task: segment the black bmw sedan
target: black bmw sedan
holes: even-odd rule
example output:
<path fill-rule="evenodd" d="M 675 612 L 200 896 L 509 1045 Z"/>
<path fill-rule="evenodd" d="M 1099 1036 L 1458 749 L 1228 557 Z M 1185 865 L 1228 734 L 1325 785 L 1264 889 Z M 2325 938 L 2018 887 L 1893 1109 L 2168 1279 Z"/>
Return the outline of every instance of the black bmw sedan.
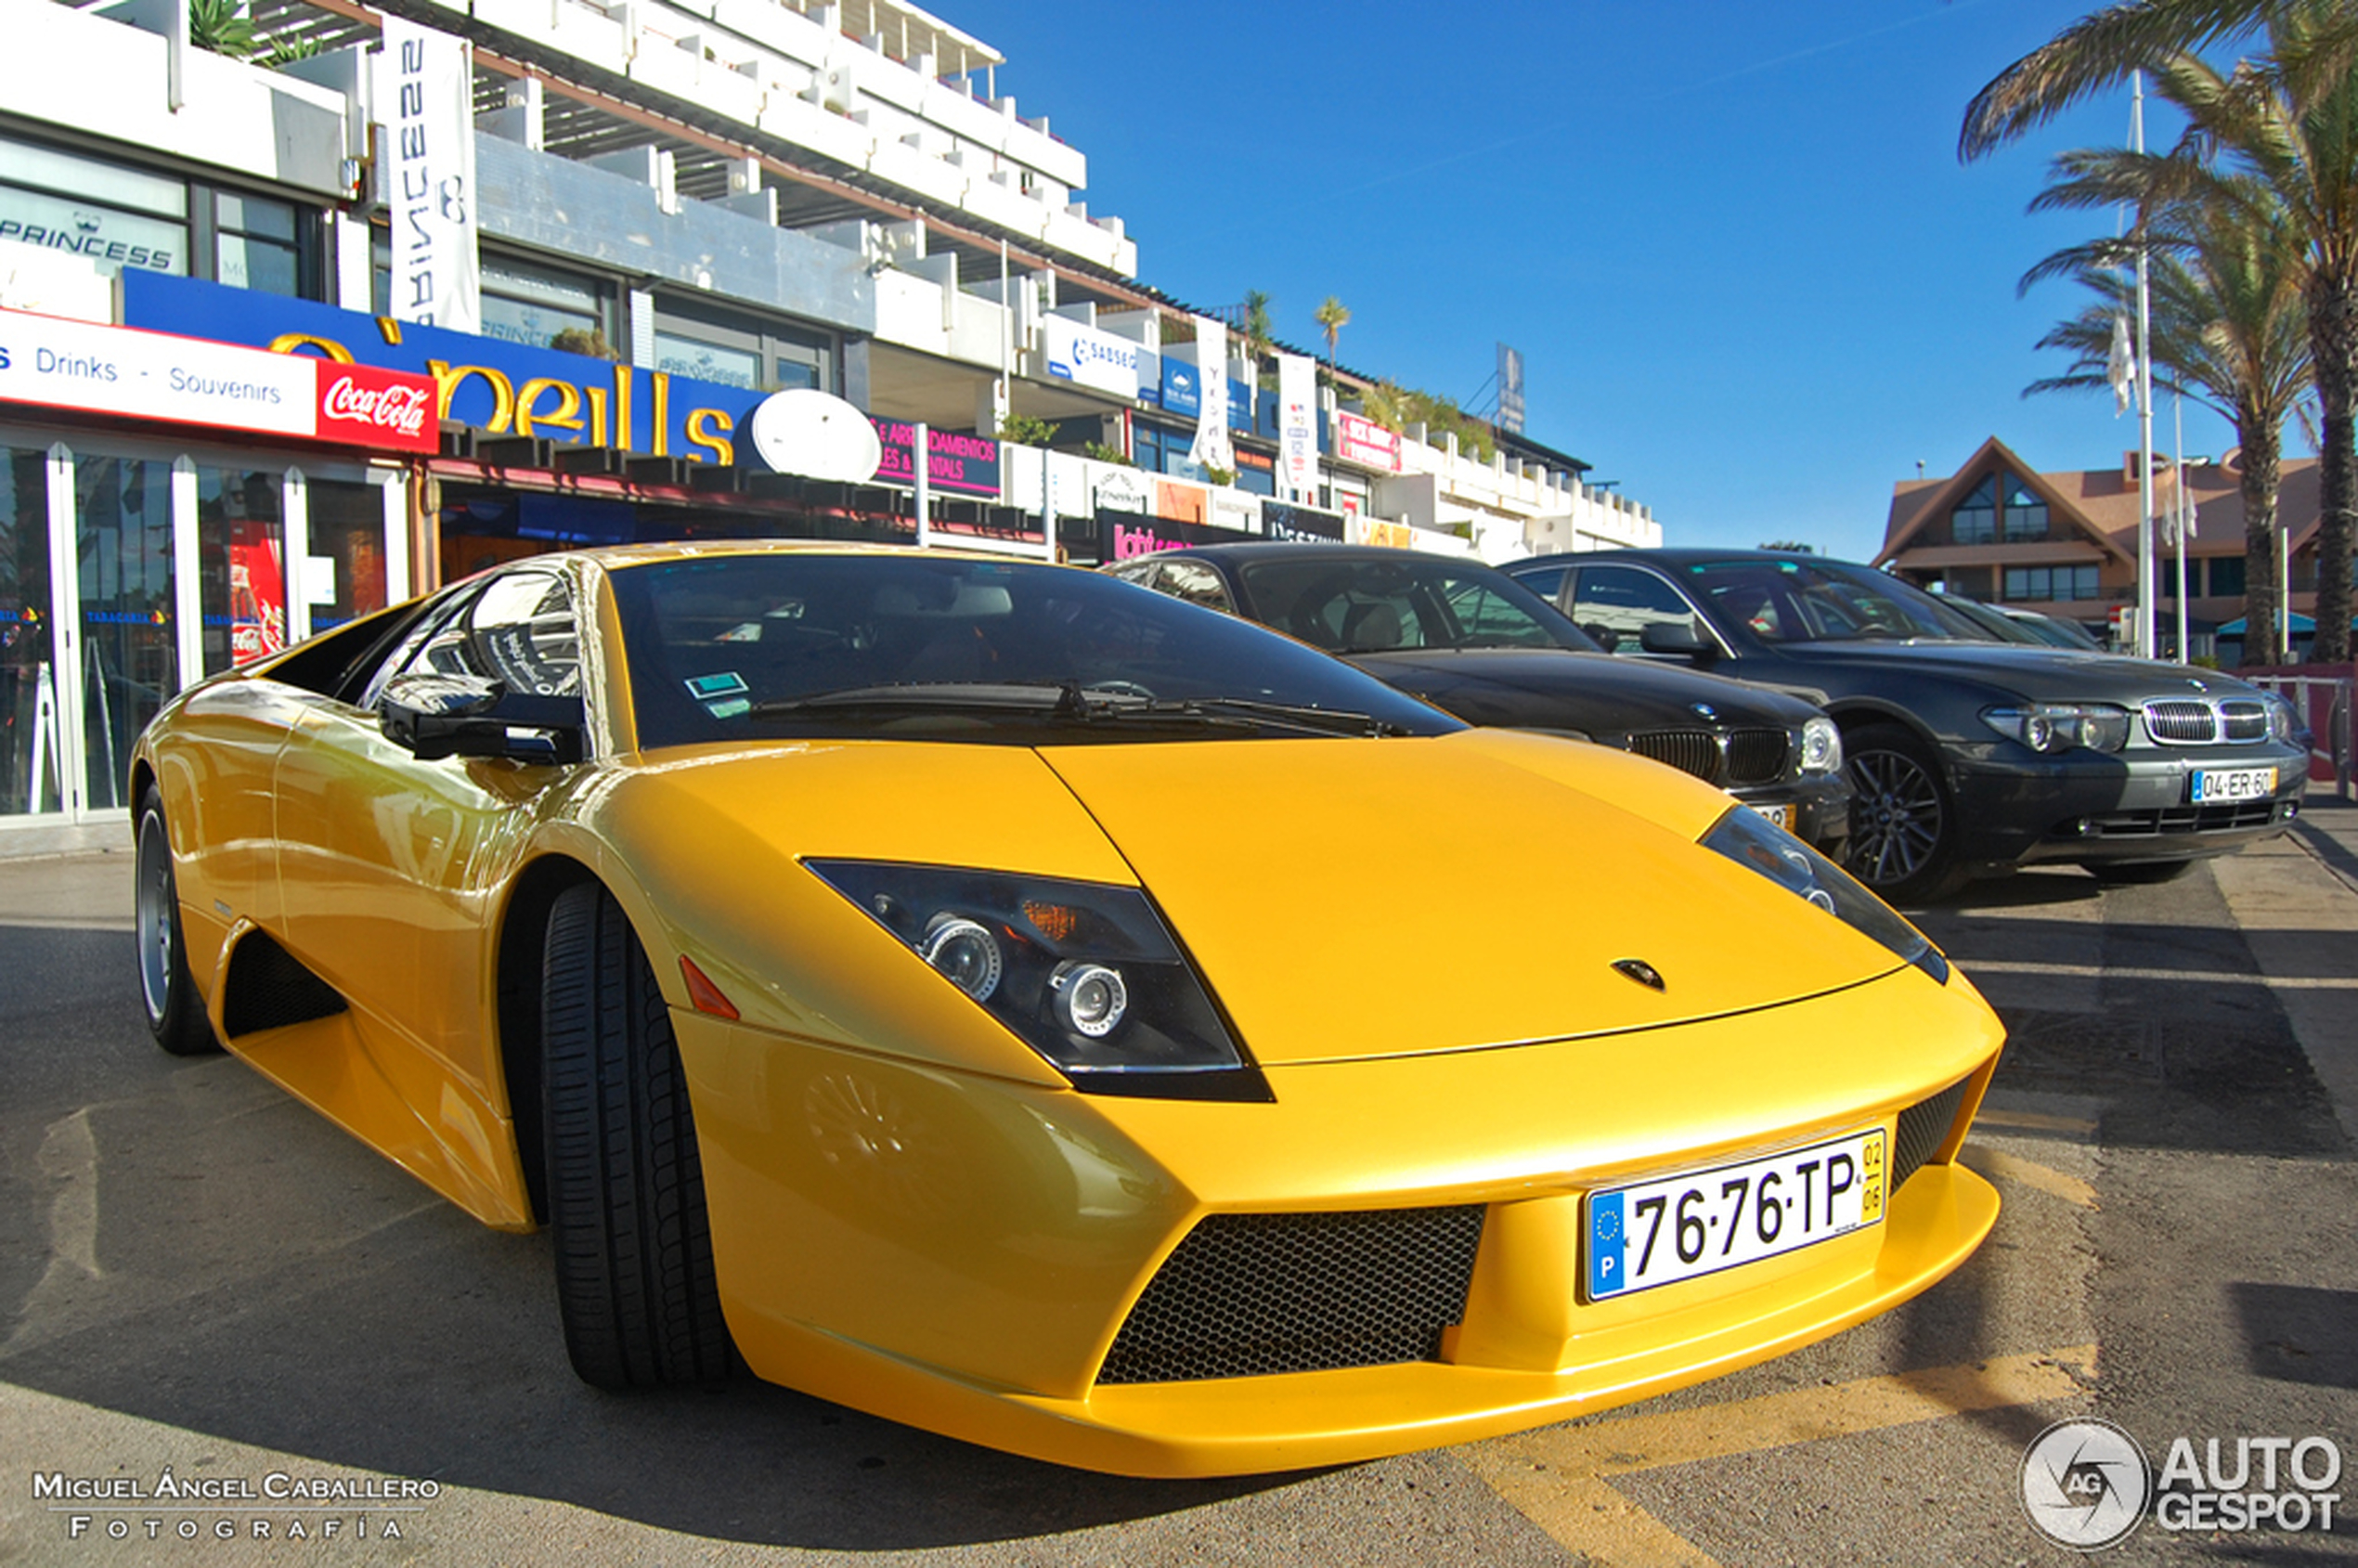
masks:
<path fill-rule="evenodd" d="M 2116 879 L 2155 880 L 2287 829 L 2305 791 L 2307 757 L 2290 705 L 2245 682 L 2206 669 L 2010 641 L 1937 597 L 1868 566 L 1778 552 L 1683 549 L 1555 555 L 1514 562 L 1505 569 L 1620 654 L 1820 694 L 1839 724 L 1856 793 L 1849 869 L 1893 901 L 1941 897 L 1976 871 L 2047 861 L 2077 863 Z"/>
<path fill-rule="evenodd" d="M 1102 569 L 1157 590 L 1256 620 L 1345 658 L 1366 671 L 1471 723 L 1550 732 L 1636 752 L 1713 783 L 1834 858 L 1841 858 L 1851 815 L 1834 722 L 1808 701 L 1693 671 L 1615 659 L 1536 596 L 1496 569 L 1472 562 L 1378 547 L 1273 542 L 1198 547 L 1134 558 Z"/>

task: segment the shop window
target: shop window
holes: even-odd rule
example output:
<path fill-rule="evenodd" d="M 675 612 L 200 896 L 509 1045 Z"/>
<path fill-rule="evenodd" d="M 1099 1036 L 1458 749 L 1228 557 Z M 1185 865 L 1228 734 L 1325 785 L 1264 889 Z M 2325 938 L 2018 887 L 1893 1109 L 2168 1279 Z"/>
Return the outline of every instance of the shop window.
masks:
<path fill-rule="evenodd" d="M 314 564 L 325 563 L 333 578 L 326 584 L 306 577 L 311 632 L 317 635 L 387 606 L 383 486 L 364 481 L 325 480 L 314 477 L 305 482 L 309 555 Z"/>
<path fill-rule="evenodd" d="M 201 638 L 203 673 L 209 675 L 280 652 L 288 645 L 289 621 L 283 551 L 282 475 L 278 471 L 229 470 L 200 464 L 197 470 Z"/>
<path fill-rule="evenodd" d="M 1994 476 L 1985 476 L 1951 513 L 1951 543 L 1958 545 L 1987 544 L 1996 542 L 1996 482 Z"/>
<path fill-rule="evenodd" d="M 2241 556 L 2221 556 L 2208 559 L 2208 594 L 2216 597 L 2238 597 L 2246 592 L 2246 559 Z"/>
<path fill-rule="evenodd" d="M 292 297 L 304 297 L 305 266 L 303 218 L 292 203 L 226 191 L 214 192 L 215 279 L 224 284 Z"/>
<path fill-rule="evenodd" d="M 481 259 L 482 336 L 540 347 L 561 346 L 576 352 L 590 352 L 599 343 L 611 346 L 618 334 L 614 330 L 615 291 L 609 282 L 487 253 Z"/>
<path fill-rule="evenodd" d="M 2048 538 L 2049 520 L 2046 503 L 2018 479 L 2009 475 L 2003 519 L 2003 539 L 2009 543 L 2040 541 Z"/>
<path fill-rule="evenodd" d="M 94 809 L 122 808 L 126 764 L 137 736 L 181 681 L 177 662 L 170 463 L 160 460 L 77 454 L 74 460 L 77 557 L 83 637 L 80 667 L 84 708 L 87 800 Z"/>
<path fill-rule="evenodd" d="M 836 341 L 831 334 L 745 318 L 729 319 L 682 312 L 659 304 L 656 312 L 654 369 L 753 390 L 776 390 L 804 386 L 830 392 L 835 387 Z"/>
<path fill-rule="evenodd" d="M 183 181 L 0 136 L 0 239 L 82 254 L 110 277 L 128 266 L 183 275 L 189 270 L 190 191 Z"/>
<path fill-rule="evenodd" d="M 59 749 L 62 737 L 56 721 L 56 679 L 52 669 L 51 587 L 45 460 L 40 450 L 0 447 L 0 815 L 17 815 L 61 807 Z"/>

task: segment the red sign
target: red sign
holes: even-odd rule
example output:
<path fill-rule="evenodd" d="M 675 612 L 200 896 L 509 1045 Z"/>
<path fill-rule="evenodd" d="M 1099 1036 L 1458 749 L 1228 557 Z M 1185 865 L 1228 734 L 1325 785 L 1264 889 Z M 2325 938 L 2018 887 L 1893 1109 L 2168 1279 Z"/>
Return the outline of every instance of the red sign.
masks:
<path fill-rule="evenodd" d="M 1402 452 L 1400 434 L 1363 418 L 1345 412 L 1338 414 L 1334 453 L 1338 459 L 1392 473 L 1400 472 Z"/>
<path fill-rule="evenodd" d="M 317 362 L 317 434 L 319 439 L 340 441 L 352 445 L 427 453 L 437 451 L 436 389 L 433 377 L 356 364 L 343 364 L 323 359 Z"/>

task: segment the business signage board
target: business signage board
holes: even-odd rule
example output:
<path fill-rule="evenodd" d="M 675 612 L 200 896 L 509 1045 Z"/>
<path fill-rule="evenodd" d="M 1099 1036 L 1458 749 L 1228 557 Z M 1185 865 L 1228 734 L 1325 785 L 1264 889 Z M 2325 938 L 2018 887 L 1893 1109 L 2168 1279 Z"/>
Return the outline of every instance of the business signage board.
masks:
<path fill-rule="evenodd" d="M 1279 481 L 1286 488 L 1289 501 L 1304 502 L 1315 500 L 1318 483 L 1315 362 L 1305 356 L 1279 353 L 1278 359 L 1278 442 L 1280 449 Z"/>
<path fill-rule="evenodd" d="M 1255 535 L 1198 522 L 1179 521 L 1135 512 L 1102 511 L 1097 513 L 1097 559 L 1101 564 L 1131 559 L 1142 555 L 1195 545 L 1237 542 L 1253 538 Z M 1063 536 L 1069 540 L 1073 534 L 1068 527 Z"/>
<path fill-rule="evenodd" d="M 929 491 L 998 499 L 1002 487 L 1000 442 L 992 438 L 929 428 L 927 434 Z M 914 486 L 914 424 L 869 416 L 883 448 L 875 477 L 889 482 Z"/>
<path fill-rule="evenodd" d="M 436 327 L 392 320 L 315 303 L 148 271 L 125 271 L 121 282 L 127 326 L 430 376 L 436 400 L 428 423 L 449 419 L 490 434 L 542 435 L 562 446 L 609 447 L 623 452 L 725 464 L 738 461 L 742 426 L 769 394 Z"/>
<path fill-rule="evenodd" d="M 1339 514 L 1314 508 L 1265 499 L 1262 501 L 1262 529 L 1269 538 L 1307 542 L 1343 542 L 1347 537 L 1346 520 Z"/>
<path fill-rule="evenodd" d="M 1051 315 L 1043 318 L 1048 374 L 1134 401 L 1139 396 L 1138 343 L 1069 317 Z"/>
<path fill-rule="evenodd" d="M 1401 471 L 1402 439 L 1399 434 L 1357 415 L 1341 411 L 1337 417 L 1335 435 L 1335 456 L 1341 460 L 1394 473 Z"/>
<path fill-rule="evenodd" d="M 379 151 L 390 231 L 392 313 L 400 320 L 475 332 L 482 326 L 480 265 L 475 218 L 475 156 L 471 47 L 465 40 L 387 13 L 382 18 L 382 45 L 376 61 L 376 99 L 384 125 Z"/>
<path fill-rule="evenodd" d="M 432 415 L 434 382 L 426 377 L 264 352 L 253 348 L 11 311 L 0 311 L 0 399 L 171 423 L 321 440 L 385 450 L 431 452 L 438 435 Z"/>

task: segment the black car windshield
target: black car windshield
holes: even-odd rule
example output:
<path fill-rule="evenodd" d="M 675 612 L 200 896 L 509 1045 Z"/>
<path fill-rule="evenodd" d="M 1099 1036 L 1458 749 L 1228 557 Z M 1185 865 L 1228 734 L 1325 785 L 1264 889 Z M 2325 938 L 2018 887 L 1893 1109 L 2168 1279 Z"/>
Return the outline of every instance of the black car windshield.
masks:
<path fill-rule="evenodd" d="M 1480 648 L 1561 648 L 1600 653 L 1601 647 L 1512 577 L 1486 567 L 1403 553 L 1380 559 L 1305 553 L 1302 559 L 1273 558 L 1249 562 L 1237 574 L 1253 617 L 1315 646 L 1346 655 L 1403 650 Z"/>
<path fill-rule="evenodd" d="M 1767 559 L 1741 559 L 1691 564 L 1681 572 L 1686 589 L 1723 629 L 1768 644 L 1887 640 L 2002 641 L 2000 636 L 1937 598 L 1881 572 L 1841 563 Z"/>
<path fill-rule="evenodd" d="M 745 554 L 700 557 L 622 567 L 610 575 L 623 627 L 640 745 L 646 748 L 766 736 L 854 735 L 1026 744 L 1334 734 L 1444 733 L 1463 725 L 1348 667 L 1302 649 L 1250 624 L 1095 574 L 1058 566 L 912 552 L 905 554 Z"/>

